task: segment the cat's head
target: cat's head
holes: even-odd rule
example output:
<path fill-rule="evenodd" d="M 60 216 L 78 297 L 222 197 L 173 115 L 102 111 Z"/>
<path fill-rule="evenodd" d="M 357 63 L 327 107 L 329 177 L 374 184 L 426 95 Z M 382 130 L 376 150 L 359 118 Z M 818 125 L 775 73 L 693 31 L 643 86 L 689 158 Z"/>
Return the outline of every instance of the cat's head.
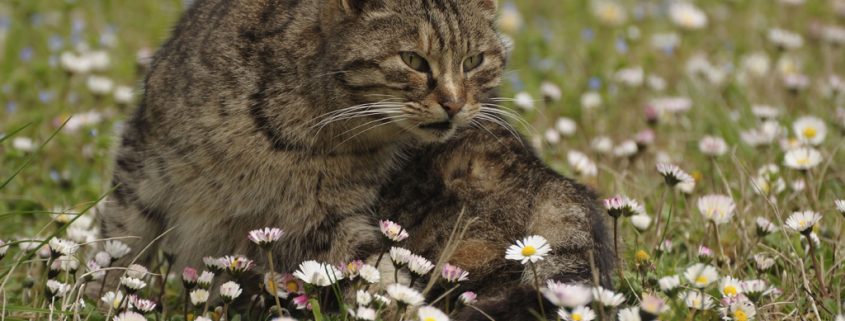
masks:
<path fill-rule="evenodd" d="M 340 92 L 347 115 L 357 115 L 368 120 L 358 130 L 367 130 L 375 126 L 395 126 L 405 133 L 427 142 L 444 141 L 474 121 L 483 118 L 482 105 L 499 85 L 506 59 L 507 49 L 499 33 L 495 30 L 496 0 L 321 0 L 320 25 L 324 40 L 323 63 L 327 72 L 333 75 L 334 91 Z"/>

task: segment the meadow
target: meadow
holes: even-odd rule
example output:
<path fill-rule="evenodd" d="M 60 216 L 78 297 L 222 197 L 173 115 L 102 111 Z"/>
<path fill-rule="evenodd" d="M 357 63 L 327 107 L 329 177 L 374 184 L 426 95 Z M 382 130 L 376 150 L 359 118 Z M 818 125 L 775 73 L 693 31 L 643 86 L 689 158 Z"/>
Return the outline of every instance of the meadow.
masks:
<path fill-rule="evenodd" d="M 845 155 L 845 0 L 717 0 L 689 2 L 642 0 L 546 1 L 501 1 L 499 27 L 514 46 L 501 96 L 512 98 L 504 106 L 520 113 L 512 122 L 553 168 L 594 188 L 604 201 L 621 268 L 614 275 L 615 289 L 592 289 L 578 284 L 543 283 L 538 291 L 559 308 L 559 320 L 844 320 L 845 260 Z M 96 206 L 109 192 L 111 154 L 122 125 L 141 93 L 140 83 L 149 60 L 186 6 L 180 0 L 5 0 L 0 8 L 0 320 L 220 320 L 270 320 L 276 312 L 301 320 L 392 320 L 387 311 L 406 312 L 403 320 L 442 321 L 450 306 L 474 304 L 472 289 L 460 289 L 438 302 L 422 302 L 418 291 L 399 284 L 378 295 L 360 294 L 337 314 L 322 314 L 315 291 L 364 286 L 379 276 L 360 261 L 338 267 L 318 262 L 304 263 L 299 270 L 267 274 L 266 310 L 252 314 L 228 311 L 228 303 L 209 307 L 207 295 L 236 299 L 241 284 L 210 285 L 208 272 L 237 274 L 251 268 L 247 257 L 211 258 L 197 270 L 171 271 L 164 287 L 160 280 L 167 266 L 136 267 L 126 272 L 122 289 L 106 289 L 93 297 L 82 295 L 109 273 L 125 273 L 109 266 L 112 259 L 141 249 L 123 249 L 119 240 L 101 241 L 97 232 Z M 414 273 L 439 275 L 445 288 L 461 283 L 461 268 L 427 261 L 413 264 L 397 250 L 389 258 Z M 514 240 L 513 259 L 540 260 L 543 241 L 526 235 L 526 240 Z M 252 234 L 257 247 L 273 241 L 281 231 L 267 229 Z M 384 223 L 385 237 L 407 242 L 401 228 Z"/>

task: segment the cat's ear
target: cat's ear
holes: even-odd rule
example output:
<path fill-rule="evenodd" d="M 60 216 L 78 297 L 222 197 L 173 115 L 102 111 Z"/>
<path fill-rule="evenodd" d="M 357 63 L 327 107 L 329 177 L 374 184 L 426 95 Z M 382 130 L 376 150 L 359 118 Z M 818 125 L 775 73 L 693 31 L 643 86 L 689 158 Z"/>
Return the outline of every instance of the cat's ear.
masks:
<path fill-rule="evenodd" d="M 359 15 L 364 9 L 368 2 L 374 2 L 374 0 L 321 0 L 322 3 L 321 8 L 321 17 L 323 24 L 332 24 L 335 22 L 341 21 L 345 19 Z"/>
<path fill-rule="evenodd" d="M 492 19 L 494 19 L 498 9 L 498 0 L 473 0 L 477 3 L 475 4 Z"/>

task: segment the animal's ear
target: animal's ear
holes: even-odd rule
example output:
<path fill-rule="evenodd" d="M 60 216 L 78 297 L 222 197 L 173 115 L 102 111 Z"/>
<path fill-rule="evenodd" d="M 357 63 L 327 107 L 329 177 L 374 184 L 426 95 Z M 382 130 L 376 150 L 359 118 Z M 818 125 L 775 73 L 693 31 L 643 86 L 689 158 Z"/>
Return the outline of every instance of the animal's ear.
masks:
<path fill-rule="evenodd" d="M 489 18 L 494 19 L 496 15 L 498 8 L 498 0 L 474 0 L 476 4 Z"/>
<path fill-rule="evenodd" d="M 366 6 L 370 2 L 375 2 L 375 0 L 320 0 L 321 4 L 321 17 L 323 25 L 332 25 L 337 22 L 356 16 L 362 13 Z"/>

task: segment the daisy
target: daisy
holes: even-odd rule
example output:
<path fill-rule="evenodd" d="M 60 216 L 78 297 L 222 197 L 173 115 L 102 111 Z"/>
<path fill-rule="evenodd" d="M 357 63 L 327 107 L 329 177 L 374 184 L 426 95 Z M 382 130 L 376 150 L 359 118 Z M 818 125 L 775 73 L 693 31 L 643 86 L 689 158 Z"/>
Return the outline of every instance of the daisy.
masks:
<path fill-rule="evenodd" d="M 663 313 L 669 309 L 664 300 L 659 297 L 651 293 L 647 293 L 643 295 L 639 308 L 641 316 L 650 316 L 649 320 L 657 319 L 657 316 Z"/>
<path fill-rule="evenodd" d="M 225 265 L 225 271 L 231 275 L 237 277 L 248 271 L 252 270 L 255 266 L 255 262 L 242 255 L 236 255 L 234 256 L 226 256 L 221 259 L 221 263 Z"/>
<path fill-rule="evenodd" d="M 205 304 L 208 301 L 210 293 L 207 290 L 203 289 L 196 289 L 192 291 L 189 293 L 191 303 L 195 306 L 198 307 Z"/>
<path fill-rule="evenodd" d="M 688 2 L 673 2 L 669 9 L 669 15 L 672 21 L 681 28 L 692 30 L 699 29 L 706 27 L 708 20 L 707 15 L 693 4 Z"/>
<path fill-rule="evenodd" d="M 816 117 L 810 116 L 805 116 L 796 120 L 793 124 L 793 130 L 795 135 L 801 143 L 817 146 L 824 141 L 827 131 L 826 125 L 824 121 Z"/>
<path fill-rule="evenodd" d="M 47 289 L 49 290 L 51 297 L 61 298 L 65 296 L 71 289 L 71 285 L 54 280 L 51 279 L 46 282 Z"/>
<path fill-rule="evenodd" d="M 203 262 L 207 269 L 208 269 L 215 273 L 219 273 L 224 271 L 228 266 L 226 261 L 222 258 L 221 258 L 207 256 L 203 258 Z"/>
<path fill-rule="evenodd" d="M 667 276 L 659 279 L 658 284 L 661 290 L 665 293 L 670 294 L 676 290 L 680 285 L 680 278 L 677 274 L 672 276 Z"/>
<path fill-rule="evenodd" d="M 50 249 L 54 258 L 58 257 L 62 255 L 68 256 L 72 256 L 78 251 L 79 245 L 75 242 L 68 240 L 56 238 L 52 238 L 49 242 Z"/>
<path fill-rule="evenodd" d="M 422 256 L 416 255 L 412 255 L 410 260 L 408 264 L 408 269 L 413 273 L 422 276 L 427 274 L 434 268 L 434 264 L 430 261 Z"/>
<path fill-rule="evenodd" d="M 548 143 L 553 145 L 559 143 L 561 139 L 561 135 L 560 134 L 557 130 L 550 128 L 545 131 L 544 136 L 546 140 Z"/>
<path fill-rule="evenodd" d="M 93 280 L 101 280 L 105 275 L 105 270 L 94 260 L 90 260 L 86 263 L 86 267 L 88 271 L 89 275 L 89 277 Z"/>
<path fill-rule="evenodd" d="M 769 293 L 770 288 L 766 282 L 758 279 L 759 280 L 749 280 L 741 282 L 742 293 L 746 296 L 753 301 L 758 301 L 761 296 Z"/>
<path fill-rule="evenodd" d="M 601 154 L 605 155 L 611 153 L 613 149 L 613 142 L 611 138 L 604 136 L 595 137 L 591 142 L 590 146 L 592 150 Z M 633 145 L 636 147 L 636 144 Z"/>
<path fill-rule="evenodd" d="M 185 288 L 191 289 L 197 285 L 197 280 L 199 276 L 197 270 L 191 267 L 184 267 L 182 274 L 182 281 Z"/>
<path fill-rule="evenodd" d="M 559 307 L 573 308 L 586 305 L 592 301 L 593 297 L 592 291 L 587 287 L 579 285 L 572 285 L 556 282 L 558 281 L 548 280 L 546 285 L 547 286 L 541 289 L 542 294 L 553 304 Z"/>
<path fill-rule="evenodd" d="M 477 301 L 477 295 L 475 292 L 467 291 L 462 293 L 459 297 L 459 299 L 462 303 L 466 305 L 470 305 L 476 303 Z"/>
<path fill-rule="evenodd" d="M 150 300 L 140 298 L 134 295 L 129 297 L 130 301 L 137 311 L 147 314 L 151 312 L 156 308 L 157 304 Z"/>
<path fill-rule="evenodd" d="M 406 230 L 402 228 L 402 226 L 389 220 L 379 220 L 379 226 L 382 233 L 389 239 L 395 242 L 400 242 L 410 237 Z"/>
<path fill-rule="evenodd" d="M 101 301 L 113 309 L 118 309 L 120 304 L 123 300 L 124 296 L 122 292 L 118 291 L 116 292 L 110 291 L 101 297 Z M 129 302 L 130 308 L 131 310 L 131 302 Z"/>
<path fill-rule="evenodd" d="M 278 241 L 284 234 L 282 230 L 278 228 L 266 227 L 262 229 L 253 230 L 248 233 L 248 239 L 259 246 L 265 248 L 274 242 Z"/>
<path fill-rule="evenodd" d="M 445 313 L 438 309 L 434 307 L 429 306 L 426 306 L 419 308 L 418 313 L 419 320 L 424 321 L 449 321 L 449 317 Z"/>
<path fill-rule="evenodd" d="M 127 255 L 131 252 L 131 248 L 123 242 L 116 240 L 111 240 L 104 243 L 104 250 L 111 258 L 113 262 L 122 258 Z"/>
<path fill-rule="evenodd" d="M 124 312 L 123 312 L 118 315 L 114 317 L 113 321 L 147 321 L 146 317 L 141 314 L 135 312 L 128 311 Z"/>
<path fill-rule="evenodd" d="M 525 110 L 530 110 L 534 109 L 535 106 L 533 97 L 531 97 L 531 95 L 526 92 L 520 92 L 515 95 L 514 102 L 518 107 L 520 107 Z"/>
<path fill-rule="evenodd" d="M 197 279 L 197 283 L 200 287 L 204 289 L 208 289 L 209 288 L 214 277 L 214 273 L 209 271 L 203 271 L 199 276 Z"/>
<path fill-rule="evenodd" d="M 665 181 L 669 186 L 674 187 L 682 183 L 693 182 L 695 181 L 689 174 L 682 170 L 677 166 L 672 164 L 664 163 L 658 163 L 656 167 L 659 173 L 663 176 Z"/>
<path fill-rule="evenodd" d="M 373 299 L 372 294 L 363 290 L 357 290 L 356 295 L 356 303 L 362 306 L 367 306 L 371 303 Z"/>
<path fill-rule="evenodd" d="M 593 300 L 600 303 L 602 306 L 614 308 L 617 307 L 624 302 L 624 297 L 622 294 L 613 292 L 613 291 L 605 289 L 601 287 L 597 287 L 592 289 L 593 295 Z"/>
<path fill-rule="evenodd" d="M 89 90 L 92 93 L 97 96 L 102 96 L 110 93 L 113 89 L 115 85 L 113 80 L 107 77 L 92 75 L 88 77 L 86 84 Z"/>
<path fill-rule="evenodd" d="M 752 320 L 756 314 L 756 310 L 754 304 L 746 300 L 738 300 L 731 303 L 725 308 L 719 309 L 722 315 L 724 320 L 737 321 L 745 321 Z"/>
<path fill-rule="evenodd" d="M 570 137 L 576 134 L 577 128 L 577 124 L 574 120 L 565 117 L 561 117 L 557 119 L 555 124 L 555 128 L 562 136 L 566 137 Z"/>
<path fill-rule="evenodd" d="M 292 301 L 295 306 L 297 310 L 311 310 L 312 308 L 311 304 L 309 303 L 310 299 L 307 295 L 303 294 L 294 298 Z"/>
<path fill-rule="evenodd" d="M 803 44 L 803 37 L 799 34 L 786 30 L 778 28 L 773 28 L 768 31 L 768 40 L 778 47 L 782 49 L 795 49 L 800 48 Z"/>
<path fill-rule="evenodd" d="M 617 319 L 620 321 L 641 321 L 640 312 L 638 307 L 630 307 L 632 308 L 628 308 L 619 310 Z"/>
<path fill-rule="evenodd" d="M 632 140 L 626 140 L 621 143 L 612 149 L 613 155 L 620 158 L 629 158 L 635 156 L 639 152 L 639 148 L 636 142 Z"/>
<path fill-rule="evenodd" d="M 756 217 L 756 232 L 759 237 L 764 237 L 772 233 L 777 229 L 776 225 L 767 219 L 762 217 Z"/>
<path fill-rule="evenodd" d="M 129 266 L 128 266 L 125 272 L 127 276 L 131 278 L 142 279 L 146 276 L 149 272 L 147 268 L 139 264 L 133 264 Z"/>
<path fill-rule="evenodd" d="M 113 95 L 115 102 L 121 105 L 127 105 L 131 104 L 134 98 L 134 92 L 132 88 L 127 86 L 117 86 L 114 91 Z"/>
<path fill-rule="evenodd" d="M 525 238 L 519 241 L 515 245 L 511 245 L 506 252 L 506 259 L 521 261 L 522 265 L 529 262 L 534 263 L 543 259 L 551 250 L 547 240 L 543 236 L 533 235 Z"/>
<path fill-rule="evenodd" d="M 627 13 L 624 7 L 616 1 L 606 0 L 598 0 L 591 3 L 592 14 L 602 23 L 609 26 L 617 26 L 625 24 L 627 17 Z"/>
<path fill-rule="evenodd" d="M 728 147 L 725 141 L 721 137 L 711 136 L 704 136 L 699 142 L 699 149 L 705 156 L 716 157 L 724 155 L 727 151 Z"/>
<path fill-rule="evenodd" d="M 755 266 L 758 270 L 759 271 L 763 272 L 769 270 L 775 264 L 775 260 L 762 254 L 758 254 L 754 255 Z"/>
<path fill-rule="evenodd" d="M 809 170 L 819 165 L 822 160 L 822 156 L 820 152 L 815 149 L 807 147 L 803 147 L 787 151 L 784 160 L 784 165 L 790 168 L 800 170 Z"/>
<path fill-rule="evenodd" d="M 757 117 L 763 120 L 776 119 L 781 115 L 781 110 L 775 107 L 770 106 L 766 105 L 754 105 L 751 109 L 753 114 Z"/>
<path fill-rule="evenodd" d="M 593 310 L 586 306 L 581 306 L 576 308 L 570 313 L 565 309 L 561 308 L 558 312 L 558 316 L 563 320 L 572 321 L 591 321 L 595 319 L 596 315 Z"/>
<path fill-rule="evenodd" d="M 360 268 L 359 273 L 360 277 L 370 284 L 378 283 L 380 280 L 380 273 L 378 269 L 373 266 L 368 264 L 365 264 Z"/>
<path fill-rule="evenodd" d="M 706 219 L 716 224 L 723 224 L 729 222 L 734 215 L 735 205 L 733 201 L 730 197 L 723 195 L 708 195 L 699 198 L 697 205 L 700 212 L 704 217 Z"/>
<path fill-rule="evenodd" d="M 225 283 L 220 286 L 220 294 L 223 298 L 226 303 L 231 302 L 241 295 L 242 290 L 239 284 L 232 281 L 230 281 Z"/>
<path fill-rule="evenodd" d="M 409 263 L 410 259 L 413 254 L 409 250 L 399 247 L 391 247 L 389 254 L 393 263 L 397 266 L 401 266 Z"/>
<path fill-rule="evenodd" d="M 845 215 L 845 200 L 835 200 L 835 206 L 837 211 L 844 215 Z M 1 245 L 0 246 L 0 251 L 4 250 L 3 249 Z M 0 255 L 1 258 L 3 256 L 1 255 Z"/>
<path fill-rule="evenodd" d="M 72 274 L 79 269 L 79 261 L 75 257 L 65 256 L 64 255 L 55 259 L 51 265 L 51 270 L 67 272 Z"/>
<path fill-rule="evenodd" d="M 362 260 L 354 260 L 348 263 L 340 265 L 340 269 L 346 278 L 353 280 L 358 277 L 361 268 L 364 264 Z"/>
<path fill-rule="evenodd" d="M 715 267 L 701 263 L 696 263 L 685 270 L 684 276 L 691 285 L 696 288 L 703 288 L 718 280 L 718 273 Z"/>
<path fill-rule="evenodd" d="M 629 198 L 625 196 L 617 196 L 610 198 L 603 201 L 605 207 L 608 211 L 609 215 L 615 218 L 622 216 L 632 216 L 644 213 L 644 208 L 635 200 Z"/>
<path fill-rule="evenodd" d="M 541 85 L 540 90 L 542 94 L 546 101 L 553 102 L 559 101 L 562 97 L 562 92 L 559 86 L 553 83 L 545 81 Z"/>
<path fill-rule="evenodd" d="M 631 217 L 631 224 L 640 232 L 645 232 L 649 228 L 652 221 L 652 219 L 649 215 L 642 213 L 644 214 L 641 214 L 635 215 Z"/>
<path fill-rule="evenodd" d="M 712 308 L 714 304 L 714 301 L 712 297 L 706 294 L 703 295 L 697 291 L 687 291 L 679 295 L 681 300 L 682 299 L 686 305 L 690 308 L 698 310 L 708 310 Z"/>
<path fill-rule="evenodd" d="M 468 280 L 468 272 L 464 270 L 459 267 L 446 263 L 443 267 L 441 271 L 441 276 L 448 282 L 455 283 L 464 281 Z"/>
<path fill-rule="evenodd" d="M 785 225 L 789 228 L 797 232 L 804 234 L 809 234 L 814 226 L 822 217 L 820 214 L 812 211 L 805 211 L 801 212 L 795 212 L 786 220 Z"/>
<path fill-rule="evenodd" d="M 393 301 L 385 296 L 378 294 L 373 294 L 373 302 L 376 306 L 381 307 L 386 307 Z"/>
<path fill-rule="evenodd" d="M 351 313 L 354 318 L 358 320 L 376 320 L 377 314 L 377 312 L 373 309 L 362 306 L 360 306 L 353 312 L 355 313 Z"/>
<path fill-rule="evenodd" d="M 419 306 L 423 303 L 425 299 L 421 293 L 414 289 L 400 284 L 391 284 L 386 288 L 387 293 L 390 297 L 398 302 L 403 305 L 415 306 Z"/>
<path fill-rule="evenodd" d="M 573 150 L 568 152 L 567 156 L 568 162 L 570 166 L 577 175 L 592 177 L 597 175 L 597 165 L 592 161 L 591 161 L 587 155 L 578 151 Z"/>
<path fill-rule="evenodd" d="M 268 272 L 269 273 L 264 273 L 263 282 L 265 291 L 272 296 L 284 299 L 287 299 L 289 295 L 287 291 L 285 286 L 283 277 L 281 274 Z"/>
<path fill-rule="evenodd" d="M 136 292 L 141 289 L 145 288 L 147 286 L 146 282 L 139 279 L 125 276 L 120 279 L 121 286 L 122 284 L 130 294 Z"/>
<path fill-rule="evenodd" d="M 729 276 L 722 278 L 719 286 L 720 292 L 723 297 L 727 297 L 732 298 L 742 293 L 742 286 L 739 280 Z"/>
<path fill-rule="evenodd" d="M 300 264 L 298 270 L 293 275 L 304 282 L 310 284 L 322 287 L 331 285 L 344 278 L 343 273 L 332 265 L 316 262 L 318 261 L 306 261 Z"/>

